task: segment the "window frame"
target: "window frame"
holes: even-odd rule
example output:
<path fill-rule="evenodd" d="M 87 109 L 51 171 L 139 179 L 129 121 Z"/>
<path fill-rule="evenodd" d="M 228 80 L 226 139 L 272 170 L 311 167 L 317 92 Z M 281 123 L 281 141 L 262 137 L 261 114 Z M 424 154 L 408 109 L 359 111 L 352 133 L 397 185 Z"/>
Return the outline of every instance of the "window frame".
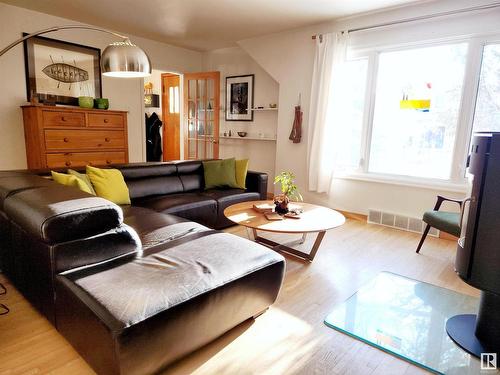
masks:
<path fill-rule="evenodd" d="M 431 40 L 394 45 L 378 46 L 371 48 L 351 48 L 348 53 L 348 61 L 363 59 L 368 59 L 366 86 L 359 163 L 358 168 L 339 178 L 378 182 L 406 186 L 418 187 L 456 192 L 466 192 L 466 184 L 465 169 L 472 133 L 475 110 L 479 87 L 483 52 L 486 45 L 500 43 L 500 34 L 479 35 Z M 368 171 L 372 138 L 378 71 L 379 58 L 381 53 L 402 51 L 414 49 L 460 43 L 467 43 L 467 54 L 457 119 L 455 141 L 453 149 L 451 170 L 449 179 L 440 179 L 391 174 L 376 173 Z"/>

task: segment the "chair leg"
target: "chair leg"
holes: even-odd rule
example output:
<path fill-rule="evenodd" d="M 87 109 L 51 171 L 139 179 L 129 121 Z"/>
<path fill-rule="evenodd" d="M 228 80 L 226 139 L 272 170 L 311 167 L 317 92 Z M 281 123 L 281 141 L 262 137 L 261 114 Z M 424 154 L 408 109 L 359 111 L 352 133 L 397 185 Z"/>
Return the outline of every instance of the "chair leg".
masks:
<path fill-rule="evenodd" d="M 431 227 L 429 224 L 427 224 L 420 241 L 416 250 L 416 253 L 419 253 L 421 248 L 428 233 Z"/>

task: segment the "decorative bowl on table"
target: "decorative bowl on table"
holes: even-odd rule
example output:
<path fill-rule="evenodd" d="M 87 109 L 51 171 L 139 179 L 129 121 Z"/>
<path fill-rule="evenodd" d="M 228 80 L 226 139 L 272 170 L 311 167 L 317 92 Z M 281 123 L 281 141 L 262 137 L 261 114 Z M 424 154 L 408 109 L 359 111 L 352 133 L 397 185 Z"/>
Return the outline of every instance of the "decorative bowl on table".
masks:
<path fill-rule="evenodd" d="M 94 107 L 94 99 L 93 97 L 85 96 L 80 96 L 79 98 L 78 96 L 78 101 L 79 107 L 84 108 L 90 109 Z"/>
<path fill-rule="evenodd" d="M 96 98 L 94 101 L 94 107 L 97 109 L 102 109 L 107 110 L 109 107 L 109 100 L 106 98 Z"/>
<path fill-rule="evenodd" d="M 246 137 L 247 136 L 247 132 L 241 131 L 239 131 L 237 132 L 238 136 L 242 137 Z"/>

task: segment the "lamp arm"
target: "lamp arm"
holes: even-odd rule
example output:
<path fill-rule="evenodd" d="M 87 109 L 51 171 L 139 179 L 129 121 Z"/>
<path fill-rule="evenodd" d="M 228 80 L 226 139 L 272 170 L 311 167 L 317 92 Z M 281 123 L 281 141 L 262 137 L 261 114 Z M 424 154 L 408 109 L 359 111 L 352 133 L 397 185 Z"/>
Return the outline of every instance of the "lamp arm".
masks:
<path fill-rule="evenodd" d="M 24 36 L 21 38 L 13 42 L 6 47 L 0 51 L 0 56 L 1 56 L 18 44 L 32 37 L 44 34 L 61 30 L 72 29 L 82 29 L 98 31 L 114 35 L 120 38 L 124 39 L 128 39 L 128 37 L 108 30 L 90 26 L 70 25 L 66 25 L 64 26 L 57 26 L 37 31 Z"/>

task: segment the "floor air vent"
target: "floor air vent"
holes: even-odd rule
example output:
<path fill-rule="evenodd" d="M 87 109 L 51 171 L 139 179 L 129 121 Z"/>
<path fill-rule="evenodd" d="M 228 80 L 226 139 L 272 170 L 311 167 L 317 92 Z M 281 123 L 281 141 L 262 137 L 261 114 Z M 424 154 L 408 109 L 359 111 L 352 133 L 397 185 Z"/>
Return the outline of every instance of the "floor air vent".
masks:
<path fill-rule="evenodd" d="M 397 214 L 374 210 L 369 209 L 368 218 L 368 223 L 376 224 L 394 228 L 417 233 L 422 233 L 425 228 L 425 223 L 420 219 L 405 216 Z M 439 237 L 439 232 L 436 228 L 431 228 L 429 235 Z"/>

